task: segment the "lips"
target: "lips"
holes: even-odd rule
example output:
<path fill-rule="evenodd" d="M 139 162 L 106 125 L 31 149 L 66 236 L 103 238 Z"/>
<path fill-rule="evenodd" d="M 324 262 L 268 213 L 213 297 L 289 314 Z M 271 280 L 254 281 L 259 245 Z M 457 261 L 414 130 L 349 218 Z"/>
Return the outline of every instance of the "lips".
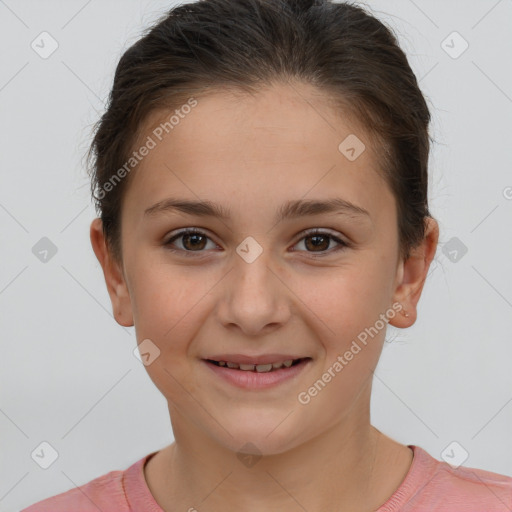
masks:
<path fill-rule="evenodd" d="M 308 358 L 299 354 L 288 354 L 278 353 L 264 354 L 257 356 L 251 356 L 243 354 L 229 354 L 227 353 L 223 354 L 212 355 L 202 359 L 217 362 L 235 363 L 237 365 L 245 364 L 248 365 L 261 365 L 277 363 L 282 363 L 289 360 L 293 361 Z"/>
<path fill-rule="evenodd" d="M 293 361 L 297 359 L 304 359 L 307 357 L 300 354 L 269 354 L 253 355 L 253 356 L 245 354 L 230 354 L 226 353 L 224 354 L 213 354 L 203 358 L 203 359 L 217 362 L 222 361 L 239 364 L 260 364 L 277 363 L 289 360 L 290 359 Z"/>
<path fill-rule="evenodd" d="M 230 361 L 226 361 L 206 360 L 220 367 L 226 367 L 232 369 L 244 371 L 253 371 L 261 373 L 273 371 L 278 370 L 282 368 L 289 368 L 294 365 L 298 364 L 302 361 L 309 358 L 299 358 L 295 359 L 290 359 L 264 364 L 250 364 L 238 363 Z"/>
<path fill-rule="evenodd" d="M 275 354 L 265 354 L 257 356 L 252 356 L 241 354 L 220 354 L 206 358 L 204 360 L 217 366 L 237 370 L 261 373 L 272 372 L 284 368 L 289 368 L 307 359 L 312 359 L 308 357 L 302 357 L 295 355 L 273 353 Z"/>
<path fill-rule="evenodd" d="M 249 390 L 258 391 L 268 389 L 280 385 L 285 385 L 285 382 L 293 383 L 295 379 L 309 368 L 314 360 L 310 357 L 300 357 L 296 358 L 280 354 L 277 359 L 275 354 L 255 357 L 232 355 L 212 356 L 212 358 L 202 359 L 204 366 L 210 374 L 229 384 L 245 390 Z M 267 360 L 270 358 L 274 361 L 256 364 L 229 361 L 229 358 L 241 360 L 241 359 L 255 361 Z M 279 359 L 284 356 L 289 359 Z M 228 359 L 228 361 L 222 360 L 222 358 Z M 285 362 L 291 365 L 285 366 Z M 274 369 L 274 365 L 279 366 Z"/>

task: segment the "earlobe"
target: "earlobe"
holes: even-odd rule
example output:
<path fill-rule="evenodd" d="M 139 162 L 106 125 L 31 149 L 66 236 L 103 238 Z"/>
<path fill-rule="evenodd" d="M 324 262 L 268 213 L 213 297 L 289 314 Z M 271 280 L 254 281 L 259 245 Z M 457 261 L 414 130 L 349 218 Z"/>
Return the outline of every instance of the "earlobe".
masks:
<path fill-rule="evenodd" d="M 111 301 L 115 320 L 122 326 L 129 327 L 134 325 L 130 296 L 124 276 L 118 262 L 114 260 L 106 242 L 103 230 L 101 218 L 97 218 L 92 221 L 90 228 L 90 239 L 93 250 L 102 268 L 107 288 Z"/>
<path fill-rule="evenodd" d="M 402 308 L 399 314 L 389 321 L 390 324 L 396 327 L 404 328 L 409 327 L 415 323 L 417 316 L 417 304 L 420 298 L 430 265 L 435 255 L 437 247 L 439 235 L 439 229 L 438 224 L 431 216 L 425 219 L 426 227 L 424 240 L 420 245 L 412 249 L 408 258 L 404 261 L 400 261 L 397 271 L 397 281 L 393 301 L 401 304 Z"/>

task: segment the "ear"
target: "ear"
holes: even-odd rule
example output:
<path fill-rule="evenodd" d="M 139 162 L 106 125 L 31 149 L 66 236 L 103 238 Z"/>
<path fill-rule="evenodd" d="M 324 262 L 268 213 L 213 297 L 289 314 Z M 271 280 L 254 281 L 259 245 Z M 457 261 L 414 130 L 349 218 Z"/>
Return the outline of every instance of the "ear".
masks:
<path fill-rule="evenodd" d="M 115 320 L 122 326 L 129 327 L 134 325 L 132 309 L 130 297 L 123 272 L 119 265 L 113 258 L 108 248 L 103 231 L 102 222 L 100 218 L 95 218 L 91 224 L 90 229 L 90 237 L 92 246 L 95 254 L 102 267 L 107 288 L 111 301 Z"/>
<path fill-rule="evenodd" d="M 410 255 L 407 260 L 401 260 L 398 265 L 395 292 L 393 298 L 393 303 L 399 302 L 404 308 L 388 322 L 395 327 L 404 328 L 409 327 L 415 323 L 417 316 L 417 304 L 420 298 L 430 265 L 435 255 L 437 247 L 439 235 L 439 229 L 438 224 L 435 219 L 428 217 L 425 220 L 426 226 L 425 237 L 420 245 L 411 250 Z M 408 317 L 404 316 L 401 311 L 408 313 Z"/>

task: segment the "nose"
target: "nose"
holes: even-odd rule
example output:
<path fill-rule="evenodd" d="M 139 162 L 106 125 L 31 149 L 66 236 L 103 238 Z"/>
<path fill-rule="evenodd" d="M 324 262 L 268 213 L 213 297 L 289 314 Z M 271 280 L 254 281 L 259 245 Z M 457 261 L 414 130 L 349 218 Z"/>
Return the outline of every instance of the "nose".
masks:
<path fill-rule="evenodd" d="M 291 312 L 290 304 L 292 292 L 286 285 L 284 273 L 269 261 L 264 252 L 253 261 L 249 262 L 240 257 L 235 257 L 234 266 L 225 279 L 223 285 L 219 290 L 220 296 L 217 306 L 217 317 L 226 329 L 238 329 L 248 336 L 261 336 L 284 325 L 289 320 Z"/>

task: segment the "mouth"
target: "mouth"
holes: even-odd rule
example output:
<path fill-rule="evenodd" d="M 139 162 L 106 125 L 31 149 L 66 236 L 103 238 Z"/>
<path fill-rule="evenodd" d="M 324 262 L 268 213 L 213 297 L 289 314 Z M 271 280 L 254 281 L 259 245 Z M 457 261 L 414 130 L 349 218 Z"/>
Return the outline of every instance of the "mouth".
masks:
<path fill-rule="evenodd" d="M 270 388 L 286 382 L 291 382 L 309 367 L 313 360 L 310 356 L 291 359 L 276 359 L 272 361 L 257 364 L 246 362 L 238 362 L 221 359 L 203 359 L 204 364 L 216 378 L 222 382 L 247 390 L 258 390 Z"/>
<path fill-rule="evenodd" d="M 229 361 L 206 359 L 206 361 L 220 367 L 224 367 L 235 370 L 255 372 L 258 373 L 268 373 L 284 368 L 289 368 L 311 358 L 307 357 L 305 358 L 289 359 L 263 364 L 246 364 Z"/>

